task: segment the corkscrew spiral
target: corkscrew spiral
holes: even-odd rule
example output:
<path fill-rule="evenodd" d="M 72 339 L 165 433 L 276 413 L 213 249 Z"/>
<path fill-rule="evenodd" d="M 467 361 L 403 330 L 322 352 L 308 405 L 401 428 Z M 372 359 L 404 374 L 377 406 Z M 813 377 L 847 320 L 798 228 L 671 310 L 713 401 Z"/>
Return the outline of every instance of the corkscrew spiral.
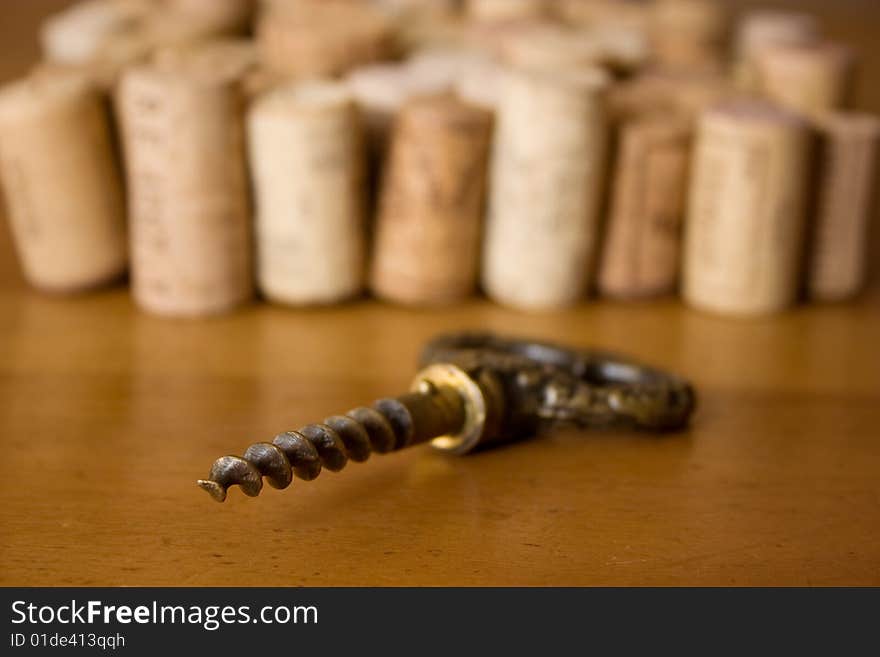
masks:
<path fill-rule="evenodd" d="M 336 415 L 326 418 L 322 423 L 308 424 L 297 430 L 279 433 L 271 442 L 257 442 L 248 447 L 242 456 L 222 456 L 213 463 L 208 478 L 198 481 L 198 485 L 219 502 L 224 502 L 229 486 L 238 485 L 245 494 L 253 497 L 259 495 L 263 485 L 263 477 L 273 488 L 284 489 L 291 484 L 294 476 L 305 481 L 315 479 L 323 469 L 338 471 L 344 468 L 348 461 L 365 462 L 372 452 L 387 453 L 407 445 L 412 433 L 411 419 L 405 407 L 396 399 L 381 399 L 371 407 L 357 407 L 344 415 Z"/>

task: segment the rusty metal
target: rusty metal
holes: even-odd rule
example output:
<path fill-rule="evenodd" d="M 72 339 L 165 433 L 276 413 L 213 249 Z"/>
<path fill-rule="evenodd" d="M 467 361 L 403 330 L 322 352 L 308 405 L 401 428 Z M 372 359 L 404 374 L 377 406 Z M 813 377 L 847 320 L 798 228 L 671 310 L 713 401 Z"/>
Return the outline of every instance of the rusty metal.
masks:
<path fill-rule="evenodd" d="M 580 427 L 621 426 L 654 431 L 676 430 L 685 426 L 695 406 L 695 394 L 689 383 L 679 377 L 604 351 L 571 349 L 543 342 L 504 338 L 486 333 L 460 333 L 440 337 L 429 343 L 422 354 L 420 370 L 409 393 L 379 400 L 370 407 L 360 407 L 339 416 L 277 435 L 273 441 L 252 444 L 242 456 L 223 456 L 214 463 L 207 479 L 197 481 L 216 501 L 225 501 L 228 487 L 238 484 L 246 495 L 258 496 L 264 479 L 275 488 L 287 488 L 295 477 L 305 480 L 315 479 L 323 468 L 340 471 L 348 461 L 366 461 L 371 452 L 385 453 L 429 441 L 437 449 L 460 455 L 495 443 L 506 442 L 538 434 L 560 424 Z"/>

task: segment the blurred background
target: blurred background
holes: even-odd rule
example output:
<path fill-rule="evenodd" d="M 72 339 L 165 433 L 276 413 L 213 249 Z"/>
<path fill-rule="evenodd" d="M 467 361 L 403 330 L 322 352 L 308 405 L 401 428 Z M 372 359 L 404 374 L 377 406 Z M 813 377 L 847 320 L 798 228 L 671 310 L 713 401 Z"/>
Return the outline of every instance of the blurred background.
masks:
<path fill-rule="evenodd" d="M 201 321 L 174 320 L 138 307 L 123 280 L 71 295 L 38 292 L 25 282 L 7 221 L 0 228 L 0 443 L 5 473 L 0 482 L 0 583 L 7 585 L 273 585 L 879 584 L 880 419 L 880 232 L 874 219 L 867 254 L 868 288 L 843 301 L 788 304 L 745 320 L 693 308 L 672 294 L 629 302 L 592 298 L 534 313 L 471 295 L 452 304 L 419 306 L 383 302 L 362 294 L 342 303 L 293 308 L 280 303 L 248 302 Z M 242 452 L 252 442 L 406 389 L 423 343 L 439 332 L 480 329 L 613 349 L 681 374 L 694 383 L 701 401 L 690 429 L 656 439 L 630 432 L 568 432 L 456 460 L 416 447 L 251 500 L 235 492 L 224 506 L 216 505 L 194 485 L 218 455 Z M 749 11 L 771 7 L 815 15 L 827 39 L 847 45 L 856 53 L 851 108 L 880 113 L 880 13 L 875 0 L 729 1 L 731 29 Z M 63 0 L 6 0 L 0 10 L 0 78 L 7 82 L 32 70 L 41 58 L 40 33 L 48 18 L 76 3 Z M 223 104 L 207 101 L 186 114 L 193 137 L 215 144 L 214 122 L 197 120 Z M 467 148 L 483 148 L 480 114 L 465 115 Z M 192 167 L 211 180 L 228 160 L 209 148 L 208 163 Z M 135 107 L 150 108 L 155 79 L 140 79 Z M 429 125 L 448 126 L 435 116 L 462 108 L 438 104 L 419 115 Z M 335 91 L 311 89 L 306 103 L 333 105 Z M 265 105 L 268 119 L 288 111 L 286 96 Z M 256 92 L 273 87 L 277 79 L 258 76 L 250 80 Z M 616 50 L 614 67 L 625 69 L 633 49 Z M 56 176 L 76 192 L 76 166 Z M 418 181 L 401 175 L 399 190 L 423 190 Z M 191 164 L 184 146 L 166 165 Z M 28 140 L 45 136 L 36 129 L 16 142 L 26 155 Z M 429 21 L 435 39 L 450 39 L 450 32 Z M 79 131 L 61 124 L 56 130 L 75 142 Z M 443 131 L 427 129 L 422 143 L 434 144 Z M 345 135 L 345 130 L 324 127 L 306 134 Z M 213 1 L 179 0 L 184 5 L 211 7 Z M 682 42 L 671 39 L 669 57 L 677 57 Z M 280 63 L 303 62 L 280 49 Z M 535 55 L 522 38 L 520 57 Z M 402 174 L 415 169 L 403 155 Z M 786 248 L 784 233 L 772 243 Z M 100 71 L 105 84 L 115 72 Z"/>
<path fill-rule="evenodd" d="M 493 28 L 491 19 L 480 21 L 480 10 L 490 19 L 492 10 L 501 15 L 516 15 L 518 3 L 508 3 L 506 10 L 492 9 L 493 3 L 485 2 L 486 9 L 472 9 L 468 18 L 468 4 L 448 2 L 408 2 L 404 0 L 387 0 L 361 3 L 372 6 L 378 12 L 398 20 L 400 16 L 407 16 L 406 28 L 397 28 L 396 44 L 381 52 L 364 55 L 361 62 L 352 54 L 352 64 L 327 65 L 326 72 L 337 74 L 349 71 L 373 59 L 400 58 L 408 50 L 447 48 L 451 44 L 458 48 L 463 39 L 471 39 L 470 44 L 479 43 L 482 49 L 501 53 L 509 59 L 527 59 L 535 55 L 522 45 L 531 39 L 516 37 L 517 29 L 524 35 L 527 31 L 504 19 Z M 726 74 L 737 59 L 735 55 L 737 30 L 742 31 L 742 19 L 757 10 L 777 9 L 815 16 L 823 41 L 840 42 L 853 49 L 855 74 L 851 76 L 851 89 L 846 106 L 873 114 L 880 106 L 880 93 L 871 82 L 873 75 L 880 65 L 878 52 L 871 42 L 878 22 L 870 0 L 848 0 L 832 4 L 816 1 L 797 2 L 732 0 L 719 0 L 717 4 L 725 9 L 725 43 L 716 49 L 724 56 L 720 71 Z M 32 69 L 41 58 L 39 33 L 42 24 L 44 44 L 48 44 L 45 19 L 53 15 L 60 16 L 63 9 L 76 3 L 63 0 L 37 0 L 29 3 L 12 2 L 3 7 L 4 21 L 1 27 L 6 56 L 0 66 L 0 78 L 7 80 L 20 76 Z M 294 51 L 286 52 L 281 45 L 273 56 L 271 29 L 262 30 L 260 52 L 264 62 L 263 71 L 251 76 L 248 83 L 254 86 L 255 92 L 280 84 L 284 79 L 297 75 L 297 63 L 288 65 L 283 62 L 295 62 L 303 58 Z M 610 47 L 611 55 L 604 58 L 625 78 L 629 73 L 628 68 L 641 60 L 640 48 L 644 46 L 624 35 L 617 34 L 609 40 L 617 45 Z M 589 7 L 646 7 L 648 3 L 634 2 L 575 2 L 548 3 L 552 13 L 569 17 L 587 16 L 586 20 L 595 20 L 594 14 L 604 21 L 603 14 Z M 22 277 L 13 257 L 2 259 L 2 286 L 21 286 Z M 391 89 L 387 94 L 402 93 L 383 80 L 384 74 L 375 76 L 377 80 L 364 80 L 362 86 L 366 97 L 381 95 L 384 89 Z M 875 281 L 878 230 L 872 228 L 869 232 L 868 281 Z M 428 63 L 420 69 L 423 77 L 449 75 L 449 69 L 454 63 L 440 62 Z M 600 225 L 607 224 L 608 202 L 613 175 L 610 170 L 606 176 L 604 193 L 606 198 L 599 221 Z M 264 16 L 271 7 L 298 7 L 296 1 L 283 1 L 255 3 Z M 8 222 L 4 222 L 0 247 L 11 253 Z M 416 94 L 420 86 L 425 93 L 439 89 L 437 82 L 423 81 L 414 83 Z M 706 83 L 705 98 L 693 101 L 702 105 L 710 103 L 712 93 L 708 88 L 713 84 L 711 74 Z M 211 3 L 179 2 L 180 7 L 202 11 Z M 321 65 L 304 63 L 308 77 L 321 70 Z M 458 18 L 450 20 L 446 8 L 457 6 Z M 251 3 L 227 2 L 215 6 L 244 7 Z M 477 94 L 497 95 L 497 91 L 477 89 Z M 189 36 L 168 37 L 171 42 L 185 41 Z M 115 53 L 120 62 L 133 55 Z M 622 104 L 629 102 L 627 94 L 620 94 Z M 677 55 L 672 47 L 669 58 L 674 61 Z M 378 104 L 398 102 L 379 99 Z M 105 71 L 98 76 L 116 75 Z M 477 75 L 475 84 L 479 87 L 480 79 Z M 234 27 L 231 32 L 238 32 L 240 27 Z M 69 21 L 75 30 L 76 21 Z M 462 25 L 469 21 L 467 31 Z M 481 3 L 473 2 L 475 8 Z M 371 213 L 378 210 L 373 206 Z M 606 11 L 609 16 L 615 13 Z"/>

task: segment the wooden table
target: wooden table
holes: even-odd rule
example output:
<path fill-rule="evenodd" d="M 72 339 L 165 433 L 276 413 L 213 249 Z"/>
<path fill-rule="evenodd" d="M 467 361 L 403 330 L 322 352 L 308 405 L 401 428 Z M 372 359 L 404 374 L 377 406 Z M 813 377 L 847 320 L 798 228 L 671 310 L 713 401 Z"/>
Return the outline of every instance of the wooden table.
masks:
<path fill-rule="evenodd" d="M 5 231 L 0 249 L 0 585 L 263 585 L 880 584 L 880 288 L 876 285 L 856 304 L 806 307 L 766 320 L 732 321 L 699 314 L 673 300 L 631 305 L 592 302 L 567 312 L 528 316 L 478 301 L 450 309 L 417 312 L 366 301 L 324 310 L 295 310 L 256 304 L 228 317 L 202 321 L 166 321 L 137 312 L 123 287 L 72 299 L 41 296 L 22 285 Z M 421 343 L 439 330 L 489 329 L 619 349 L 693 378 L 702 400 L 691 431 L 663 437 L 611 432 L 567 432 L 457 460 L 421 447 L 382 457 L 251 499 L 234 490 L 225 506 L 216 504 L 195 486 L 214 458 L 289 428 L 407 388 Z M 34 49 L 29 40 L 36 18 L 56 2 L 18 2 L 5 51 L 4 75 L 21 69 Z M 865 44 L 870 73 L 877 73 L 876 16 L 843 3 L 829 19 L 835 30 Z M 863 83 L 860 105 L 878 109 L 880 97 Z"/>

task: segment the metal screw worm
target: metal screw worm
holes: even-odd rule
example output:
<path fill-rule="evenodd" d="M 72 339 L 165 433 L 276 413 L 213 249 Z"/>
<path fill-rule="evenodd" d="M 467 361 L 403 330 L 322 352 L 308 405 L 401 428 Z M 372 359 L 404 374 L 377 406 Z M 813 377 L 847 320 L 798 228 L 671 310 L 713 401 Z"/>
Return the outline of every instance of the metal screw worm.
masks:
<path fill-rule="evenodd" d="M 437 386 L 424 382 L 418 391 L 397 397 L 381 399 L 369 407 L 358 407 L 343 415 L 330 416 L 321 423 L 309 424 L 297 430 L 280 433 L 272 441 L 252 444 L 241 456 L 223 456 L 214 462 L 207 479 L 199 480 L 197 484 L 219 502 L 225 501 L 229 486 L 238 485 L 247 496 L 257 496 L 261 491 L 264 477 L 273 488 L 284 489 L 291 484 L 294 476 L 307 481 L 316 478 L 324 468 L 331 471 L 342 470 L 348 461 L 365 462 L 372 452 L 385 453 L 447 435 L 456 435 L 466 423 L 465 401 L 456 389 L 450 386 Z"/>

